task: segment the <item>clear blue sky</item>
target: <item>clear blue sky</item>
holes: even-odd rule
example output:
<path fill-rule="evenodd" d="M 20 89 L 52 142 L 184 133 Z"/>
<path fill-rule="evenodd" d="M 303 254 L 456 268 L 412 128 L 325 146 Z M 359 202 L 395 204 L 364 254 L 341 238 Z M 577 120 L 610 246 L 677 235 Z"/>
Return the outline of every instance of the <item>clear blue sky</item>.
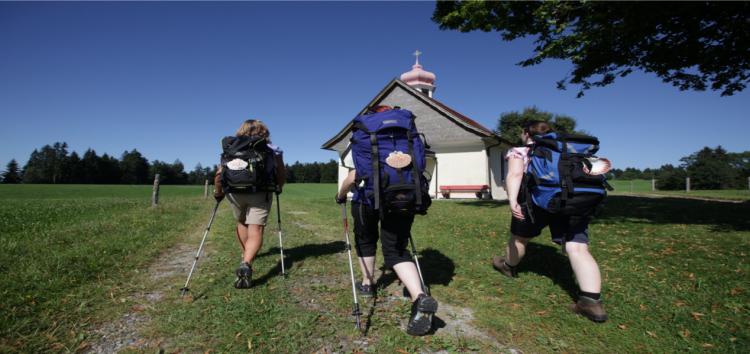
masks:
<path fill-rule="evenodd" d="M 430 19 L 434 3 L 173 3 L 169 2 L 67 3 L 0 3 L 0 170 L 14 157 L 23 166 L 33 149 L 62 140 L 81 155 L 87 148 L 119 157 L 123 151 L 136 148 L 150 160 L 174 161 L 179 158 L 190 171 L 198 162 L 207 165 L 217 163 L 220 137 L 232 134 L 244 119 L 260 118 L 270 126 L 273 141 L 284 149 L 287 161 L 321 161 L 336 157 L 319 146 L 333 135 L 391 79 L 410 69 L 415 49 L 422 51 L 421 64 L 437 75 L 436 98 L 488 127 L 495 128 L 500 113 L 535 105 L 542 109 L 575 117 L 580 127 L 600 137 L 603 143 L 601 154 L 612 159 L 616 167 L 657 167 L 665 163 L 677 164 L 679 159 L 705 146 L 721 145 L 730 151 L 748 151 L 750 90 L 731 97 L 721 97 L 715 92 L 681 92 L 649 74 L 635 74 L 608 87 L 590 90 L 583 99 L 575 99 L 576 90 L 560 91 L 554 86 L 571 68 L 561 60 L 526 69 L 514 64 L 531 54 L 531 41 L 502 42 L 496 33 L 440 31 Z"/>

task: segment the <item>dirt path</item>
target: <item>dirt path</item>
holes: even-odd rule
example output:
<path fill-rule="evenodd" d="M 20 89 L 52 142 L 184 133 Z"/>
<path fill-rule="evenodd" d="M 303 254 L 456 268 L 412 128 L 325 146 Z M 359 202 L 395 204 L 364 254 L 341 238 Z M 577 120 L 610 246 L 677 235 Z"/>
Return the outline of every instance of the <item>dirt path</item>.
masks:
<path fill-rule="evenodd" d="M 146 275 L 147 279 L 142 280 L 148 290 L 131 294 L 127 299 L 135 303 L 128 312 L 116 320 L 105 324 L 95 329 L 92 334 L 101 337 L 98 342 L 89 347 L 88 353 L 114 353 L 126 348 L 133 349 L 144 349 L 150 346 L 159 347 L 158 343 L 153 343 L 147 338 L 143 338 L 138 332 L 152 319 L 145 314 L 146 310 L 153 308 L 161 301 L 166 291 L 174 290 L 174 278 L 186 275 L 194 259 L 196 249 L 195 245 L 190 245 L 181 242 L 162 253 L 148 268 Z M 204 261 L 211 256 L 207 253 L 203 253 L 200 262 Z"/>
<path fill-rule="evenodd" d="M 141 351 L 169 347 L 168 339 L 165 343 L 157 342 L 161 339 L 143 337 L 140 332 L 150 324 L 151 319 L 148 313 L 162 302 L 169 291 L 175 291 L 176 284 L 181 285 L 194 259 L 197 243 L 184 241 L 166 250 L 149 266 L 140 279 L 133 280 L 143 285 L 142 290 L 129 295 L 126 299 L 134 304 L 128 311 L 116 320 L 104 324 L 92 330 L 92 335 L 100 339 L 88 348 L 88 353 L 114 353 L 125 349 Z M 468 339 L 482 343 L 483 348 L 491 348 L 491 352 L 520 353 L 517 349 L 508 347 L 474 325 L 474 315 L 471 309 L 448 303 L 439 298 L 440 304 L 435 320 L 435 330 L 431 335 L 444 338 L 457 343 Z M 341 281 L 340 276 L 318 276 L 303 282 L 290 283 L 289 290 L 306 310 L 323 314 L 329 317 L 340 317 L 339 309 L 330 306 L 333 296 L 328 289 L 335 288 Z M 379 296 L 375 302 L 361 298 L 363 318 L 369 313 L 379 316 L 386 316 L 393 308 L 408 307 L 408 299 L 402 295 L 403 286 L 397 281 L 388 281 L 386 286 L 378 291 Z M 370 332 L 367 336 L 356 338 L 343 336 L 324 340 L 320 343 L 319 353 L 346 353 L 359 350 L 377 349 L 378 337 Z M 316 227 L 297 219 L 291 223 L 301 229 L 311 230 Z M 194 231 L 186 240 L 200 239 L 204 231 L 202 227 Z M 201 256 L 198 268 L 212 256 L 210 252 Z M 398 318 L 404 331 L 408 319 L 399 313 Z M 378 270 L 375 278 L 393 276 L 393 274 L 383 276 L 382 271 Z M 306 212 L 293 212 L 292 215 L 304 215 Z"/>

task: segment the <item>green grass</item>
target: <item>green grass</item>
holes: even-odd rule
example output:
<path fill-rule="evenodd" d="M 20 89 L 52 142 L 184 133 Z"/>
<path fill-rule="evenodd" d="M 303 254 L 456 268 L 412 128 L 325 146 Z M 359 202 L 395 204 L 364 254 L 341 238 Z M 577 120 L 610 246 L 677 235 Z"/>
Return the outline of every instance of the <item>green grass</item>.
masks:
<path fill-rule="evenodd" d="M 2 185 L 0 191 L 0 294 L 3 300 L 0 304 L 0 351 L 40 352 L 45 351 L 74 351 L 87 337 L 87 330 L 92 326 L 112 318 L 125 310 L 128 305 L 124 299 L 137 284 L 128 282 L 144 264 L 148 263 L 163 249 L 173 244 L 179 235 L 196 227 L 196 217 L 211 208 L 205 200 L 187 195 L 200 195 L 203 189 L 164 186 L 159 208 L 150 209 L 150 186 L 100 186 Z"/>
<path fill-rule="evenodd" d="M 612 194 L 618 195 L 627 194 L 636 194 L 655 195 L 679 197 L 698 198 L 725 200 L 750 200 L 750 190 L 746 189 L 740 190 L 691 190 L 689 193 L 684 190 L 669 191 L 661 190 L 652 191 L 651 186 L 651 180 L 613 180 L 608 182 L 616 189 Z"/>
<path fill-rule="evenodd" d="M 672 198 L 651 199 L 628 195 L 611 195 L 604 213 L 591 227 L 592 251 L 600 265 L 604 279 L 603 293 L 611 321 L 599 325 L 567 312 L 577 288 L 568 261 L 546 232 L 532 242 L 517 279 L 505 278 L 491 268 L 490 258 L 501 251 L 507 239 L 510 217 L 507 204 L 494 202 L 435 201 L 427 216 L 418 217 L 412 232 L 423 257 L 422 267 L 433 294 L 440 302 L 473 310 L 475 325 L 501 342 L 526 352 L 669 352 L 690 351 L 745 352 L 750 344 L 749 254 L 750 250 L 750 205 Z M 366 346 L 352 326 L 351 295 L 339 208 L 333 201 L 334 185 L 289 185 L 281 197 L 288 278 L 279 277 L 275 208 L 270 217 L 263 248 L 254 266 L 256 287 L 242 292 L 231 288 L 239 255 L 230 208 L 223 203 L 207 243 L 207 251 L 191 284 L 191 298 L 179 299 L 184 273 L 164 279 L 171 288 L 157 305 L 143 310 L 152 320 L 140 333 L 153 342 L 148 350 L 161 346 L 169 352 L 241 352 L 312 352 L 317 350 L 386 352 L 432 350 L 495 352 L 497 348 L 475 338 L 456 338 L 440 333 L 414 339 L 398 328 L 409 312 L 408 302 L 382 297 L 374 308 L 363 299 L 364 319 L 369 321 Z M 143 207 L 142 195 L 137 198 L 34 200 L 4 198 L 1 210 L 0 270 L 2 291 L 2 351 L 73 350 L 83 342 L 95 340 L 88 331 L 93 323 L 116 318 L 129 310 L 130 301 L 120 302 L 130 292 L 150 286 L 137 275 L 159 251 L 179 241 L 198 246 L 211 203 L 195 197 L 165 198 L 158 212 Z M 61 279 L 42 270 L 60 269 Z M 48 246 L 50 257 L 37 257 Z"/>
<path fill-rule="evenodd" d="M 150 203 L 152 192 L 152 186 L 148 185 L 64 185 L 42 184 L 20 184 L 16 185 L 0 184 L 0 199 L 79 199 L 102 198 L 136 198 L 148 203 Z M 198 197 L 203 195 L 204 191 L 203 186 L 161 185 L 159 195 L 161 199 L 168 199 L 174 197 Z"/>

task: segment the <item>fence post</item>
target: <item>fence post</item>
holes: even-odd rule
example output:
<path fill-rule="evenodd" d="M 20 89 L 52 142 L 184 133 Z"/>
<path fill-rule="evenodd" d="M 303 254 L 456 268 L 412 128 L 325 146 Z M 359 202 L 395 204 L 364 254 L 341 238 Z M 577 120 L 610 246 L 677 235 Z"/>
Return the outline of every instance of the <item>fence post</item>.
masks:
<path fill-rule="evenodd" d="M 630 191 L 632 194 L 633 190 L 633 182 L 631 179 L 630 184 Z"/>
<path fill-rule="evenodd" d="M 651 184 L 651 189 L 652 191 L 656 191 L 656 180 L 653 178 L 652 177 Z"/>
<path fill-rule="evenodd" d="M 160 175 L 159 174 L 155 174 L 154 183 L 153 181 L 152 198 L 152 207 L 156 207 L 158 205 L 159 193 L 159 179 Z"/>
<path fill-rule="evenodd" d="M 686 177 L 686 192 L 690 192 L 691 187 L 690 182 L 690 177 Z"/>
<path fill-rule="evenodd" d="M 204 199 L 207 199 L 208 197 L 208 189 L 209 183 L 208 179 L 206 179 L 204 185 Z"/>

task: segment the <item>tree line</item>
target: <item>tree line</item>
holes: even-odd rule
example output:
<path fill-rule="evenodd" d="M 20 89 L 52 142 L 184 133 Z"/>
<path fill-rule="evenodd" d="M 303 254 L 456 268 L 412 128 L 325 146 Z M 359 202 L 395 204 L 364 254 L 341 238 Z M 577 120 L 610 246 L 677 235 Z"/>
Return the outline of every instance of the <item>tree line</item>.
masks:
<path fill-rule="evenodd" d="M 723 189 L 742 189 L 747 188 L 747 180 L 750 175 L 750 151 L 735 153 L 728 152 L 719 145 L 715 148 L 706 147 L 690 155 L 680 159 L 681 164 L 677 166 L 667 164 L 655 169 L 648 168 L 641 170 L 631 167 L 623 169 L 613 169 L 609 174 L 610 179 L 628 180 L 639 179 L 656 179 L 656 188 L 663 190 L 684 190 L 687 176 L 691 178 L 691 188 L 704 190 Z"/>
<path fill-rule="evenodd" d="M 0 176 L 2 183 L 63 184 L 149 184 L 153 182 L 155 175 L 159 174 L 161 184 L 203 184 L 207 178 L 212 185 L 218 166 L 203 167 L 199 162 L 191 171 L 186 171 L 184 164 L 178 159 L 172 163 L 156 160 L 150 161 L 135 149 L 123 152 L 119 158 L 106 154 L 99 155 L 92 149 L 87 149 L 81 157 L 76 151 L 69 152 L 67 142 L 57 142 L 33 151 L 23 168 L 14 158 L 7 164 L 5 170 Z M 338 169 L 336 161 L 304 163 L 296 162 L 291 165 L 286 165 L 288 183 L 333 183 L 337 181 Z"/>

